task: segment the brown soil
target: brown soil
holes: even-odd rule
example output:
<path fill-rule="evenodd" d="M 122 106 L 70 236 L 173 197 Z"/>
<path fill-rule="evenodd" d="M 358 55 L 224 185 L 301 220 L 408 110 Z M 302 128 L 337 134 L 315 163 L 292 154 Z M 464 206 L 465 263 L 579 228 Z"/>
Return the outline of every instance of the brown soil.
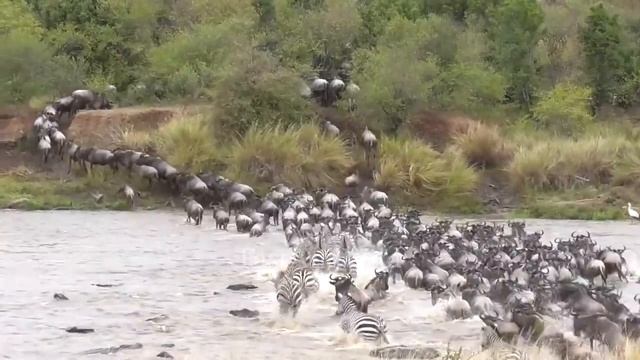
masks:
<path fill-rule="evenodd" d="M 27 107 L 7 107 L 5 108 L 0 108 L 0 148 L 13 147 L 18 140 L 29 133 L 33 123 L 38 114 L 36 110 L 31 109 Z"/>
<path fill-rule="evenodd" d="M 156 129 L 163 123 L 167 121 L 177 114 L 181 110 L 172 107 L 160 108 L 153 108 L 133 107 L 131 108 L 122 108 L 110 110 L 84 111 L 77 114 L 67 132 L 69 139 L 73 139 L 78 144 L 87 146 L 108 147 L 113 143 L 113 139 L 117 131 L 128 129 L 139 131 L 151 131 Z"/>
<path fill-rule="evenodd" d="M 478 121 L 462 116 L 433 111 L 418 111 L 411 116 L 407 125 L 408 130 L 415 136 L 430 144 L 436 149 L 442 151 L 450 141 L 452 141 L 456 136 L 466 132 L 473 124 L 477 124 Z"/>

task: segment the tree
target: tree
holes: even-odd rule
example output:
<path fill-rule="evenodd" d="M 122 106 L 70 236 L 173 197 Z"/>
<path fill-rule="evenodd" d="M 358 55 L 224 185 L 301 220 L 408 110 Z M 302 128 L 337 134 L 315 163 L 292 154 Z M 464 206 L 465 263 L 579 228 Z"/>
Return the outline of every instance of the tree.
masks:
<path fill-rule="evenodd" d="M 509 83 L 508 97 L 526 107 L 530 107 L 534 95 L 537 71 L 534 54 L 535 49 L 542 36 L 542 25 L 544 18 L 542 10 L 536 0 L 506 0 L 494 11 L 491 21 L 489 36 L 492 41 L 492 58 L 496 68 L 502 70 Z"/>
<path fill-rule="evenodd" d="M 587 19 L 586 25 L 582 32 L 581 40 L 583 44 L 586 67 L 586 74 L 594 92 L 593 103 L 597 107 L 605 103 L 614 103 L 613 94 L 624 76 L 624 50 L 621 40 L 622 30 L 618 22 L 617 16 L 609 15 L 603 5 L 600 4 L 591 8 L 591 12 Z"/>

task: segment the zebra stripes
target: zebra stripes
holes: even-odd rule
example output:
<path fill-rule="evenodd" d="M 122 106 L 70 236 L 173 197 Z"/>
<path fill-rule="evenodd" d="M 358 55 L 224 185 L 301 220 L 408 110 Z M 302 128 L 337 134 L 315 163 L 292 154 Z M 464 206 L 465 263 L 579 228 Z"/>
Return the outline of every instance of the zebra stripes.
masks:
<path fill-rule="evenodd" d="M 307 297 L 311 294 L 317 292 L 319 289 L 319 283 L 317 279 L 314 275 L 312 270 L 308 268 L 299 268 L 293 273 L 292 280 L 298 284 L 299 284 L 305 297 Z"/>
<path fill-rule="evenodd" d="M 484 326 L 482 329 L 482 345 L 483 349 L 488 349 L 491 353 L 491 359 L 500 360 L 529 360 L 529 355 L 524 351 L 518 349 L 502 340 L 502 339 L 496 330 L 489 326 Z"/>
<path fill-rule="evenodd" d="M 357 276 L 357 263 L 354 257 L 347 252 L 343 252 L 343 253 L 338 259 L 336 267 L 336 271 L 340 273 L 351 275 L 351 277 L 355 279 Z"/>
<path fill-rule="evenodd" d="M 318 249 L 312 257 L 311 261 L 311 265 L 314 270 L 326 272 L 332 271 L 336 266 L 336 261 L 335 256 L 333 252 L 327 249 Z"/>
<path fill-rule="evenodd" d="M 337 314 L 341 314 L 340 326 L 345 332 L 354 334 L 365 341 L 389 343 L 386 336 L 387 330 L 386 324 L 380 316 L 359 312 L 356 302 L 348 295 L 342 295 L 338 304 L 338 310 Z"/>
<path fill-rule="evenodd" d="M 276 298 L 280 306 L 280 314 L 287 314 L 292 309 L 292 316 L 295 317 L 302 302 L 303 296 L 303 289 L 300 283 L 296 281 L 287 275 L 285 275 L 281 280 L 278 287 Z"/>

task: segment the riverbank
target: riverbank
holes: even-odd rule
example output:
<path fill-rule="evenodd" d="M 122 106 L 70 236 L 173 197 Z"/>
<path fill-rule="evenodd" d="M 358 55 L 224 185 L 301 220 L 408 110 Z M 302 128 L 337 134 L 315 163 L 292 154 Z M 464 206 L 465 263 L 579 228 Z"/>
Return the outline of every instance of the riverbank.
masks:
<path fill-rule="evenodd" d="M 412 120 L 412 133 L 389 138 L 378 133 L 379 144 L 374 162 L 368 165 L 357 139 L 363 125 L 337 110 L 317 109 L 320 119 L 330 120 L 343 130 L 339 139 L 322 134 L 320 123 L 312 123 L 290 128 L 274 127 L 252 128 L 241 137 L 227 137 L 215 119 L 200 107 L 125 107 L 108 111 L 80 112 L 67 131 L 68 137 L 78 144 L 108 148 L 125 147 L 159 155 L 178 168 L 191 172 L 212 171 L 249 184 L 262 193 L 272 185 L 280 182 L 309 189 L 328 187 L 340 195 L 348 193 L 342 184 L 346 176 L 358 172 L 362 184 L 388 192 L 399 208 L 413 207 L 435 215 L 600 220 L 622 219 L 627 217 L 623 205 L 640 199 L 636 190 L 637 149 L 632 132 L 613 125 L 606 133 L 599 129 L 592 130 L 579 140 L 549 136 L 532 130 L 522 131 L 488 125 L 466 118 L 427 114 Z M 171 204 L 171 195 L 158 183 L 153 188 L 123 173 L 115 174 L 99 169 L 91 177 L 78 170 L 68 176 L 65 163 L 55 158 L 45 165 L 26 138 L 29 131 L 28 111 L 17 111 L 0 119 L 6 142 L 0 157 L 0 207 L 30 209 L 128 209 L 127 204 L 115 192 L 127 182 L 144 195 L 135 207 L 153 209 Z M 100 202 L 95 202 L 96 193 L 105 195 Z"/>

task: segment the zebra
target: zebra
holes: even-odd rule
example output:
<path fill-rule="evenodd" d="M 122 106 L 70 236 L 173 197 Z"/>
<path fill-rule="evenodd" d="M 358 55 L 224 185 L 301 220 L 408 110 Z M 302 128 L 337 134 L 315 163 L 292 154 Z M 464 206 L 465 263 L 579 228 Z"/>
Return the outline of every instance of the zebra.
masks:
<path fill-rule="evenodd" d="M 292 310 L 292 316 L 295 317 L 301 305 L 303 296 L 303 289 L 300 283 L 296 281 L 287 275 L 285 275 L 280 281 L 278 285 L 278 289 L 276 294 L 276 298 L 280 306 L 280 314 L 288 314 L 289 310 Z"/>
<path fill-rule="evenodd" d="M 317 279 L 314 275 L 312 270 L 308 268 L 300 268 L 295 270 L 292 277 L 292 280 L 300 285 L 304 296 L 307 297 L 311 294 L 317 292 L 319 289 L 319 283 Z"/>
<path fill-rule="evenodd" d="M 357 263 L 355 257 L 346 252 L 344 252 L 338 259 L 336 267 L 337 272 L 350 275 L 353 279 L 357 277 Z"/>
<path fill-rule="evenodd" d="M 352 333 L 364 340 L 370 342 L 381 342 L 385 344 L 390 344 L 386 335 L 387 331 L 387 327 L 385 322 L 381 316 L 364 313 L 359 311 L 356 302 L 348 295 L 340 295 L 338 307 L 337 315 L 341 315 L 340 325 L 343 331 L 347 333 Z"/>
<path fill-rule="evenodd" d="M 320 235 L 318 240 L 319 246 L 318 244 L 319 249 L 313 254 L 311 261 L 311 265 L 314 270 L 328 272 L 333 270 L 336 265 L 336 261 L 334 253 L 330 249 L 323 248 L 322 239 L 323 235 Z"/>
<path fill-rule="evenodd" d="M 504 341 L 495 328 L 488 326 L 482 326 L 482 349 L 488 349 L 491 353 L 490 359 L 501 360 L 529 360 L 529 356 L 525 351 L 517 349 L 516 347 Z"/>
<path fill-rule="evenodd" d="M 357 276 L 357 263 L 355 257 L 350 254 L 348 248 L 347 244 L 346 237 L 343 237 L 343 246 L 340 250 L 340 255 L 337 262 L 336 269 L 337 272 L 350 275 L 354 280 Z"/>

